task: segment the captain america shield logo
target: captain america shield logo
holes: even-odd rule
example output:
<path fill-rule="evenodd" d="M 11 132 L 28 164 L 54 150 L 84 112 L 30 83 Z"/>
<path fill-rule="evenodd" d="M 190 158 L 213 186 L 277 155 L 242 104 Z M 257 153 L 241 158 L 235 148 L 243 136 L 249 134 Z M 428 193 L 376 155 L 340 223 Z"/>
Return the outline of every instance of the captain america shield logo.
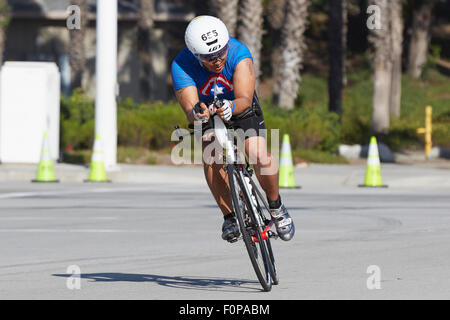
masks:
<path fill-rule="evenodd" d="M 220 74 L 218 75 L 211 75 L 205 83 L 200 90 L 200 94 L 207 96 L 213 96 L 214 94 L 214 90 L 217 95 L 218 95 L 233 91 L 233 86 L 231 82 L 222 75 Z"/>

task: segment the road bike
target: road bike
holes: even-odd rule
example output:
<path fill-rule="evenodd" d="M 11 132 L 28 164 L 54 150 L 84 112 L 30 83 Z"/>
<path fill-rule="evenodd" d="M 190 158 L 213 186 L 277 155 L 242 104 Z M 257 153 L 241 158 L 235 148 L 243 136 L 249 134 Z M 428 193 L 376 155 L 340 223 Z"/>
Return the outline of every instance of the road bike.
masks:
<path fill-rule="evenodd" d="M 224 168 L 227 173 L 232 199 L 233 206 L 239 226 L 241 235 L 233 241 L 243 240 L 245 244 L 252 265 L 259 281 L 265 291 L 270 291 L 273 285 L 277 285 L 279 281 L 275 263 L 271 239 L 277 239 L 278 235 L 272 228 L 274 224 L 271 218 L 269 206 L 264 194 L 259 185 L 255 181 L 254 170 L 250 167 L 247 156 L 244 161 L 240 161 L 239 152 L 237 145 L 237 137 L 229 134 L 230 129 L 233 133 L 234 128 L 232 122 L 225 122 L 217 115 L 212 115 L 208 121 L 208 125 L 214 132 L 216 138 L 225 152 L 223 152 Z M 181 141 L 186 135 L 181 134 L 178 126 L 174 126 Z M 220 109 L 220 101 L 215 98 L 213 103 Z M 189 136 L 194 134 L 194 131 L 189 133 Z M 194 129 L 193 124 L 188 127 Z"/>

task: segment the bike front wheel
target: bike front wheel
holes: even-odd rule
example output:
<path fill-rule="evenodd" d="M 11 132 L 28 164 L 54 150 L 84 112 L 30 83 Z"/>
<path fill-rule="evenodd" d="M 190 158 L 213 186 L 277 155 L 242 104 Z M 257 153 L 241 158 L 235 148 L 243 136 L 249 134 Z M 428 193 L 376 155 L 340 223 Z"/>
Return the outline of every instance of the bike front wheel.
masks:
<path fill-rule="evenodd" d="M 259 281 L 265 291 L 270 291 L 272 287 L 273 270 L 271 265 L 270 256 L 268 249 L 262 235 L 264 228 L 262 221 L 253 212 L 250 198 L 251 196 L 245 186 L 242 171 L 240 171 L 233 166 L 228 166 L 228 175 L 234 210 L 238 220 L 243 240 L 253 267 Z"/>

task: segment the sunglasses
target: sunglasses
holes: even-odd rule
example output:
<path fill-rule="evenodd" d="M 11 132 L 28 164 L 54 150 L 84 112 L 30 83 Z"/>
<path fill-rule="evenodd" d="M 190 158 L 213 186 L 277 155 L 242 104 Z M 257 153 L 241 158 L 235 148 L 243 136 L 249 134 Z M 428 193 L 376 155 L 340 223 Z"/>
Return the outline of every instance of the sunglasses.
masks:
<path fill-rule="evenodd" d="M 223 58 L 227 52 L 229 48 L 229 44 L 227 43 L 223 48 L 216 52 L 209 54 L 201 54 L 197 55 L 200 60 L 211 62 L 218 60 L 221 58 Z"/>

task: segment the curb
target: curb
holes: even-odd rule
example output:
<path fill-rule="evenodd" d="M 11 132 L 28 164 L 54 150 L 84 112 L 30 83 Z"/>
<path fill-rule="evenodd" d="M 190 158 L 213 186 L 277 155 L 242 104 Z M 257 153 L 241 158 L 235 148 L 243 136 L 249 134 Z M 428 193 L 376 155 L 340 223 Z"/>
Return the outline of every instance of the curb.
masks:
<path fill-rule="evenodd" d="M 428 158 L 426 157 L 424 153 L 409 153 L 411 154 L 396 152 L 392 152 L 389 147 L 382 143 L 379 143 L 378 146 L 379 147 L 380 159 L 381 162 L 386 162 L 407 161 L 407 160 L 414 161 L 420 161 L 430 159 L 450 159 L 450 149 L 441 147 L 433 147 Z M 353 159 L 366 158 L 368 150 L 369 145 L 348 145 L 343 144 L 339 145 L 338 154 L 344 158 Z"/>
<path fill-rule="evenodd" d="M 194 189 L 207 187 L 202 166 L 137 165 L 120 164 L 116 170 L 107 171 L 108 179 L 112 181 L 112 186 L 116 183 L 135 184 L 147 184 L 176 185 Z M 366 169 L 366 164 L 342 165 L 311 164 L 306 167 L 294 167 L 295 182 L 303 188 L 297 191 L 283 189 L 283 192 L 305 192 L 309 189 L 344 188 L 357 190 L 357 185 L 363 183 Z M 391 191 L 397 188 L 450 188 L 450 163 L 435 163 L 424 162 L 410 165 L 393 164 L 389 163 L 383 165 L 381 171 L 383 182 L 389 185 Z M 35 178 L 37 164 L 0 164 L 0 179 L 2 187 L 22 189 L 24 185 L 14 186 L 13 182 L 32 184 L 31 180 Z M 65 164 L 55 164 L 55 177 L 61 182 L 57 188 L 64 188 L 64 184 L 69 183 L 89 185 L 83 182 L 89 176 L 89 168 L 85 166 Z M 50 185 L 44 183 L 34 188 L 47 189 Z"/>

